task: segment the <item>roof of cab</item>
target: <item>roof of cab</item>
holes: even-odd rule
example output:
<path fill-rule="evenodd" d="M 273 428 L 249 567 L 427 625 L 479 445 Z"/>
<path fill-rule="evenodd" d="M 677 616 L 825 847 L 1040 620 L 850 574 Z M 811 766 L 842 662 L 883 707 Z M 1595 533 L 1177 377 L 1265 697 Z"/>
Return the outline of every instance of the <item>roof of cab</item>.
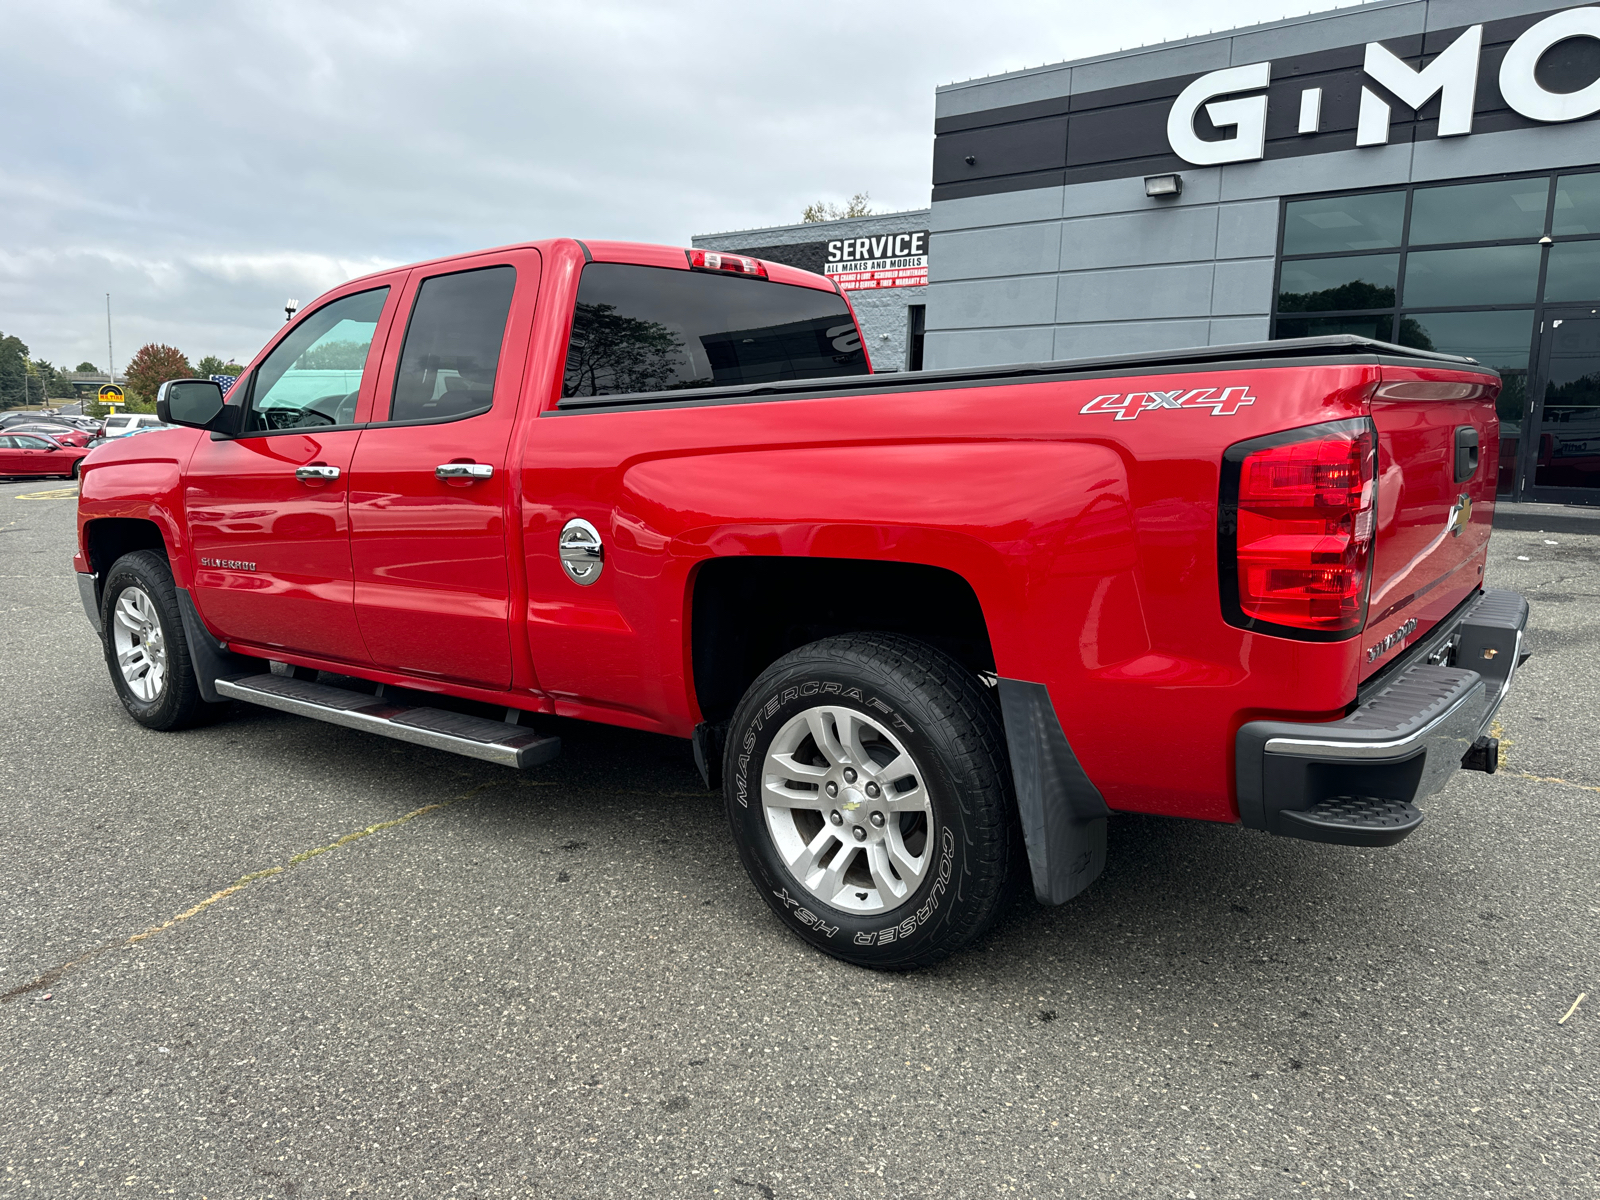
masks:
<path fill-rule="evenodd" d="M 688 248 L 656 244 L 605 240 L 597 241 L 568 238 L 555 238 L 476 250 L 388 268 L 347 281 L 342 287 L 402 271 L 451 265 L 511 250 L 530 249 L 543 251 L 564 244 L 577 248 L 588 261 L 631 264 L 674 269 L 688 270 Z M 836 292 L 835 284 L 824 276 L 761 258 L 771 282 Z"/>

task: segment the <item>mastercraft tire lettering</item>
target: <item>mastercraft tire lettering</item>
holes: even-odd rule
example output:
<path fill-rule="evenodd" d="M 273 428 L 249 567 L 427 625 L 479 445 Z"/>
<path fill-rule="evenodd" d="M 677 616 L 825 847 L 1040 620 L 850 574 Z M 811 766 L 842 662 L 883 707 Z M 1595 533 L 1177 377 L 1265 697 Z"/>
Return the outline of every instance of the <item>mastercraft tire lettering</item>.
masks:
<path fill-rule="evenodd" d="M 927 644 L 892 635 L 851 635 L 825 639 L 792 652 L 772 665 L 748 690 L 734 717 L 724 765 L 726 806 L 748 874 L 774 911 L 799 937 L 843 960 L 880 969 L 907 969 L 935 963 L 979 937 L 1001 909 L 1013 868 L 1014 816 L 1003 736 L 995 701 L 968 669 Z"/>

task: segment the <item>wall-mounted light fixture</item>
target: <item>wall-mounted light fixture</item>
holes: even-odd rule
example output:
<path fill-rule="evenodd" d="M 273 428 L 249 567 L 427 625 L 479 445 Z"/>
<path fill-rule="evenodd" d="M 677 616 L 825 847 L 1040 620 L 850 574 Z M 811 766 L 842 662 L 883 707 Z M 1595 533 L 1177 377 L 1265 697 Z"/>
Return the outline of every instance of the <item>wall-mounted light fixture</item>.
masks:
<path fill-rule="evenodd" d="M 1180 174 L 1174 173 L 1145 177 L 1144 181 L 1145 193 L 1147 197 L 1175 197 L 1181 195 L 1183 186 L 1183 180 Z"/>

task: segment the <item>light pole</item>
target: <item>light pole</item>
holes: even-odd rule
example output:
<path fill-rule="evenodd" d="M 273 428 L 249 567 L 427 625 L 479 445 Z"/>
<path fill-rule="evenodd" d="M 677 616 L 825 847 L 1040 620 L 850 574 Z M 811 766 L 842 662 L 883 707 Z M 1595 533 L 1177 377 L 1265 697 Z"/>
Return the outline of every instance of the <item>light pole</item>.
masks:
<path fill-rule="evenodd" d="M 286 302 L 284 309 L 286 316 L 286 323 L 292 320 L 299 306 L 297 299 L 290 298 Z"/>

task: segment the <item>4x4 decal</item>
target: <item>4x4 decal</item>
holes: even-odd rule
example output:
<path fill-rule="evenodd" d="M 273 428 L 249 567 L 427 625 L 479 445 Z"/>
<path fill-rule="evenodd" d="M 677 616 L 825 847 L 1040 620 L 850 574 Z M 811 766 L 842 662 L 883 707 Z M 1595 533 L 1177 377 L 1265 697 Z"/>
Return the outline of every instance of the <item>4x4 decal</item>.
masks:
<path fill-rule="evenodd" d="M 1257 399 L 1249 394 L 1249 385 L 1219 388 L 1214 386 L 1183 390 L 1138 392 L 1125 394 L 1119 393 L 1097 396 L 1080 409 L 1080 414 L 1113 413 L 1116 420 L 1135 420 L 1141 412 L 1157 409 L 1209 409 L 1212 416 L 1234 416 L 1241 407 L 1254 404 Z"/>

